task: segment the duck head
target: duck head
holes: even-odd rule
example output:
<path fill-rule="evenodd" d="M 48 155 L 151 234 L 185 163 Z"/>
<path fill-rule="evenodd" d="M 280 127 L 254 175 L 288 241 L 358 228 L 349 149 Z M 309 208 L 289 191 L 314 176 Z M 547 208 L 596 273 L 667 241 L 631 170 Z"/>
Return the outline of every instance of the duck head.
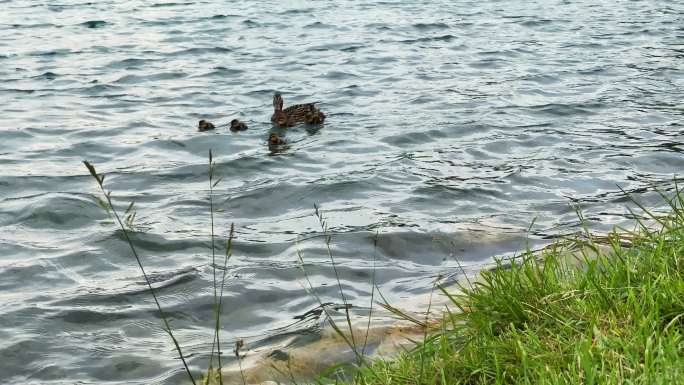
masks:
<path fill-rule="evenodd" d="M 290 120 L 287 114 L 283 110 L 283 105 L 284 101 L 280 93 L 276 92 L 273 98 L 273 102 L 274 112 L 271 118 L 271 120 L 276 126 L 283 127 L 290 125 Z"/>
<path fill-rule="evenodd" d="M 281 111 L 283 110 L 283 99 L 280 93 L 278 92 L 277 91 L 274 95 L 273 100 L 274 112 Z"/>

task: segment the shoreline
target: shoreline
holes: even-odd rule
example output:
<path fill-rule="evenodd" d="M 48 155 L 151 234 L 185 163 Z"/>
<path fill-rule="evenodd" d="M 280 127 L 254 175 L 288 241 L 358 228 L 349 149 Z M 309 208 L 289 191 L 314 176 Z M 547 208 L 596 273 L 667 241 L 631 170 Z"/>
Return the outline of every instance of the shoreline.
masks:
<path fill-rule="evenodd" d="M 611 384 L 633 383 L 654 384 L 684 383 L 684 301 L 684 199 L 679 195 L 670 201 L 672 210 L 667 217 L 654 214 L 638 204 L 648 218 L 649 225 L 638 219 L 636 231 L 613 232 L 599 240 L 591 235 L 545 248 L 539 256 L 529 252 L 508 265 L 500 263 L 496 269 L 483 270 L 473 287 L 451 297 L 452 306 L 462 311 L 445 313 L 441 329 L 411 351 L 390 360 L 379 360 L 355 373 L 350 384 Z"/>
<path fill-rule="evenodd" d="M 353 316 L 354 333 L 358 336 L 368 332 L 368 350 L 364 343 L 365 358 L 371 361 L 392 362 L 397 358 L 401 360 L 400 352 L 420 348 L 425 337 L 432 338 L 449 316 L 459 311 L 452 301 L 451 296 L 464 296 L 468 290 L 474 290 L 483 283 L 482 274 L 511 269 L 511 264 L 482 264 L 482 269 L 470 274 L 464 273 L 460 279 L 443 290 L 436 288 L 432 292 L 412 297 L 396 307 L 379 305 L 373 312 L 373 327 L 365 329 L 368 317 L 357 314 Z M 223 368 L 223 384 L 243 384 L 310 383 L 334 366 L 354 370 L 355 354 L 346 341 L 328 325 L 324 318 L 319 321 L 326 324 L 317 341 L 302 344 L 298 339 L 303 336 L 294 335 L 274 345 L 247 351 L 243 359 Z M 586 259 L 592 260 L 611 252 L 606 242 L 608 237 L 593 236 L 597 249 L 584 245 L 577 248 L 575 242 L 568 242 L 555 251 L 559 242 L 526 252 L 537 261 L 545 253 L 552 249 L 567 266 L 581 267 Z M 218 375 L 215 371 L 207 384 L 219 384 Z M 506 260 L 513 263 L 524 256 L 518 256 Z M 341 324 L 343 320 L 339 311 L 336 323 Z M 621 238 L 617 240 L 622 245 L 630 243 Z M 343 329 L 344 334 L 349 337 L 349 329 Z M 424 321 L 427 326 L 419 325 Z M 402 318 L 401 313 L 408 315 Z M 397 309 L 394 313 L 390 308 Z"/>
<path fill-rule="evenodd" d="M 416 302 L 432 307 L 438 315 L 429 331 L 405 319 L 370 329 L 371 341 L 377 345 L 366 365 L 340 365 L 340 361 L 325 363 L 320 357 L 330 356 L 340 358 L 340 350 L 347 354 L 346 363 L 354 362 L 354 355 L 341 336 L 328 329 L 319 341 L 290 350 L 277 362 L 266 362 L 254 355 L 230 376 L 224 371 L 224 384 L 326 383 L 375 384 L 560 384 L 684 383 L 684 301 L 684 202 L 678 197 L 678 202 L 668 217 L 646 213 L 650 217 L 649 225 L 639 221 L 636 231 L 616 230 L 606 236 L 596 236 L 587 232 L 584 237 L 559 241 L 537 252 L 529 251 L 516 258 L 498 262 L 495 268 L 484 268 L 474 277 L 442 291 L 428 302 Z M 266 377 L 264 366 L 271 366 L 280 376 Z M 389 311 L 384 309 L 376 315 L 387 322 Z M 298 371 L 299 376 L 287 376 L 287 371 Z"/>

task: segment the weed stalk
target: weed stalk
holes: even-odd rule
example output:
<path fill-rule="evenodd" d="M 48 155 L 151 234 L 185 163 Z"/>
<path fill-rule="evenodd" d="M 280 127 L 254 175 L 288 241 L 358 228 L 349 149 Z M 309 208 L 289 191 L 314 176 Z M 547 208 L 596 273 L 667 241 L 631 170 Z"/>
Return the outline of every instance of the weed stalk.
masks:
<path fill-rule="evenodd" d="M 111 191 L 106 191 L 103 184 L 106 175 L 99 175 L 93 165 L 87 161 L 82 161 L 93 178 L 95 179 L 100 189 L 104 195 L 108 205 L 118 223 L 143 275 L 157 308 L 163 323 L 163 329 L 171 338 L 187 373 L 193 385 L 197 384 L 187 364 L 185 357 L 179 344 L 173 333 L 167 317 L 160 304 L 156 293 L 144 268 L 141 260 L 131 239 L 127 230 L 112 203 L 111 196 Z M 129 209 L 133 206 L 129 204 Z"/>

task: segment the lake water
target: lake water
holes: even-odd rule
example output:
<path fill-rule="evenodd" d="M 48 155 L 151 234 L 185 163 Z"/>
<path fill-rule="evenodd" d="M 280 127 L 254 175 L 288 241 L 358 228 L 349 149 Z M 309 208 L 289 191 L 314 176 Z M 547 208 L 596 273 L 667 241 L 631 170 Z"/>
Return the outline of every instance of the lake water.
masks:
<path fill-rule="evenodd" d="M 650 206 L 663 206 L 651 187 L 673 191 L 673 176 L 684 169 L 684 2 L 672 1 L 339 1 L 189 1 L 185 2 L 0 0 L 0 376 L 6 384 L 181 384 L 187 381 L 121 232 L 98 203 L 101 194 L 80 161 L 89 159 L 104 176 L 119 211 L 135 200 L 134 239 L 194 370 L 205 368 L 211 340 L 212 300 L 207 161 L 212 148 L 222 181 L 214 188 L 215 226 L 221 245 L 231 223 L 235 223 L 236 241 L 227 276 L 223 318 L 226 343 L 245 337 L 249 347 L 269 345 L 269 339 L 284 333 L 315 332 L 315 325 L 295 323 L 294 318 L 318 306 L 304 289 L 296 253 L 301 252 L 314 285 L 325 301 L 341 302 L 313 204 L 320 206 L 333 236 L 332 246 L 345 292 L 353 305 L 367 305 L 373 263 L 379 288 L 392 303 L 428 290 L 437 275 L 457 273 L 459 264 L 472 268 L 524 247 L 531 221 L 530 243 L 542 243 L 554 235 L 576 231 L 579 222 L 571 204 L 580 203 L 591 228 L 600 232 L 627 221 L 627 201 L 619 186 Z M 324 125 L 277 130 L 289 143 L 274 152 L 267 147 L 273 91 L 282 92 L 286 105 L 315 100 L 328 117 Z M 239 117 L 251 129 L 233 134 L 224 126 L 213 132 L 197 132 L 197 121 L 203 118 L 220 124 Z"/>

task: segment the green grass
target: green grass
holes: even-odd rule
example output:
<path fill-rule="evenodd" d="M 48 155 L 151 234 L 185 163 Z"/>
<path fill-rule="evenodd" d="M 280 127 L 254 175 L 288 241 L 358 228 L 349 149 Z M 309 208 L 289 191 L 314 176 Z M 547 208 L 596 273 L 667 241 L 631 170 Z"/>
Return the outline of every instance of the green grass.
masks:
<path fill-rule="evenodd" d="M 404 353 L 391 361 L 371 361 L 364 357 L 367 339 L 354 335 L 347 304 L 330 246 L 331 238 L 321 212 L 316 207 L 316 215 L 326 236 L 326 244 L 345 308 L 346 325 L 338 324 L 328 315 L 329 323 L 357 355 L 356 366 L 358 370 L 348 377 L 333 368 L 328 372 L 337 378 L 319 379 L 320 383 L 339 383 L 339 378 L 350 378 L 358 384 L 684 384 L 684 212 L 684 200 L 678 189 L 674 199 L 662 196 L 672 209 L 668 216 L 656 215 L 640 205 L 651 225 L 644 224 L 637 215 L 637 230 L 631 232 L 621 231 L 599 239 L 586 232 L 584 236 L 546 248 L 541 254 L 529 252 L 518 258 L 482 272 L 477 280 L 452 295 L 440 287 L 452 300 L 439 327 L 412 351 Z M 215 166 L 210 152 L 209 161 L 209 187 L 211 251 L 214 297 L 214 331 L 209 366 L 202 384 L 223 383 L 220 341 L 222 299 L 227 265 L 231 255 L 234 232 L 232 226 L 226 240 L 223 272 L 217 275 L 216 245 L 214 232 L 213 187 L 221 181 L 215 179 Z M 115 218 L 145 279 L 162 321 L 162 327 L 171 339 L 191 382 L 197 384 L 149 279 L 127 229 L 132 225 L 135 215 L 130 204 L 122 220 L 113 205 L 110 192 L 104 187 L 104 175 L 100 175 L 90 163 L 84 162 L 106 199 L 100 202 Z M 239 363 L 242 344 L 239 340 L 234 349 Z M 309 282 L 311 293 L 319 300 Z"/>
<path fill-rule="evenodd" d="M 548 248 L 540 254 L 527 253 L 514 261 L 483 272 L 473 286 L 451 296 L 453 311 L 446 311 L 440 328 L 414 350 L 389 361 L 377 361 L 359 370 L 353 377 L 354 384 L 684 384 L 684 214 L 681 196 L 669 201 L 673 211 L 667 217 L 657 216 L 645 211 L 654 227 L 639 221 L 637 231 L 615 233 L 603 238 L 601 247 L 588 233 L 583 239 Z"/>

